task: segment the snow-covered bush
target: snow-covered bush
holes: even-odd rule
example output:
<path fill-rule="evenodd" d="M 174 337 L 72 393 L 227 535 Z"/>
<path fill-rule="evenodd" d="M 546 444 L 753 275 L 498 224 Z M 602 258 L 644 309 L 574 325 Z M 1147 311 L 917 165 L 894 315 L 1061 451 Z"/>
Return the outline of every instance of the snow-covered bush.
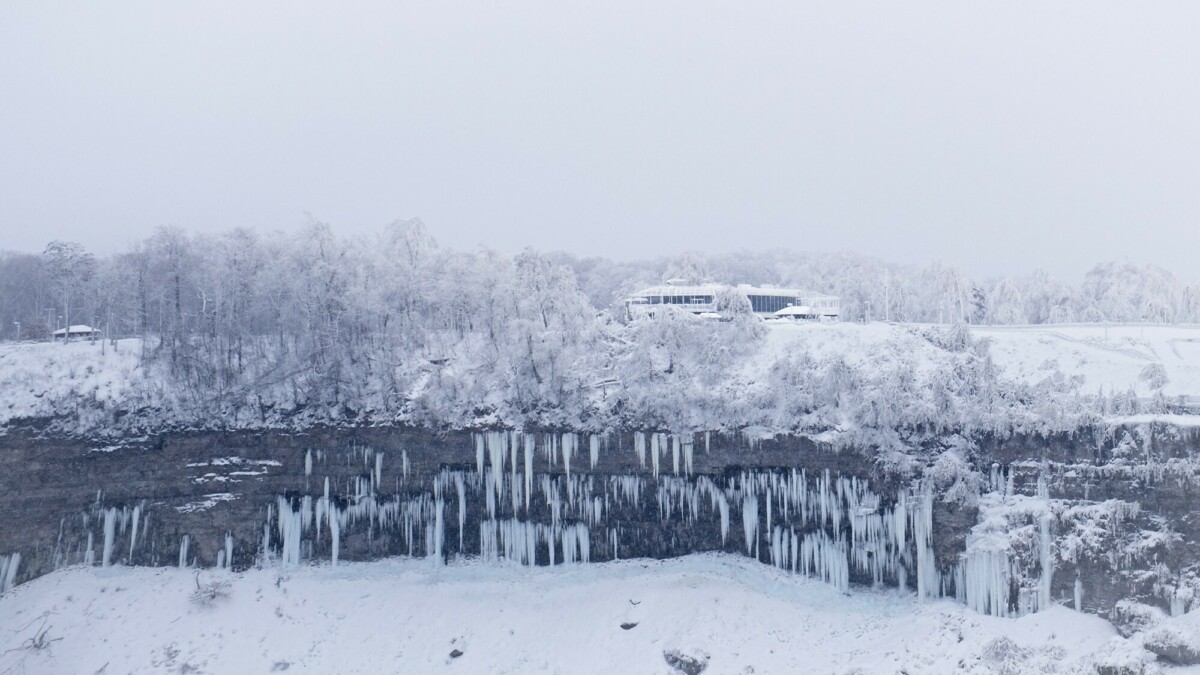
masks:
<path fill-rule="evenodd" d="M 192 604 L 201 607 L 209 607 L 218 601 L 229 597 L 231 590 L 231 582 L 227 579 L 212 579 L 201 584 L 198 572 L 195 581 L 196 588 L 192 593 L 190 597 Z"/>
<path fill-rule="evenodd" d="M 1150 630 L 1169 617 L 1162 609 L 1126 598 L 1117 602 L 1109 613 L 1110 621 L 1122 636 L 1129 637 L 1133 634 Z"/>
<path fill-rule="evenodd" d="M 1157 675 L 1163 671 L 1156 661 L 1156 656 L 1133 641 L 1114 636 L 1099 649 L 1093 656 L 1093 663 L 1097 675 Z"/>
<path fill-rule="evenodd" d="M 1144 637 L 1145 648 L 1168 662 L 1181 665 L 1191 665 L 1200 664 L 1200 612 L 1190 612 L 1180 616 L 1172 617 L 1160 622 L 1148 631 Z"/>

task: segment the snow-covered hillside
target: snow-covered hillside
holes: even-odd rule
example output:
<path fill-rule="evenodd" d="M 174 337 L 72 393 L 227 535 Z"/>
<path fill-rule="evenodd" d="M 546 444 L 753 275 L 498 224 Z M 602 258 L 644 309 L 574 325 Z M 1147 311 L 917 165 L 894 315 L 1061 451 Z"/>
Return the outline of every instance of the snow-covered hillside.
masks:
<path fill-rule="evenodd" d="M 1009 376 L 1031 382 L 1043 379 L 1056 367 L 1069 377 L 1083 377 L 1082 390 L 1093 394 L 1102 388 L 1107 392 L 1134 390 L 1141 396 L 1149 396 L 1153 389 L 1142 375 L 1148 365 L 1161 364 L 1168 380 L 1162 390 L 1165 395 L 1200 398 L 1200 326 L 1114 325 L 1079 324 L 1074 325 L 1008 327 L 977 327 L 972 330 L 975 337 L 990 339 L 992 357 Z"/>
<path fill-rule="evenodd" d="M 133 387 L 141 384 L 142 377 L 140 352 L 141 340 L 128 339 L 114 342 L 81 340 L 65 344 L 44 342 L 0 345 L 0 426 L 14 418 L 48 416 L 63 414 L 84 402 L 107 406 L 124 404 Z"/>
<path fill-rule="evenodd" d="M 861 589 L 847 595 L 817 581 L 791 576 L 743 558 L 724 555 L 694 555 L 680 559 L 529 568 L 471 562 L 435 568 L 422 561 L 402 560 L 289 570 L 255 569 L 242 573 L 144 568 L 67 568 L 19 587 L 0 601 L 0 673 L 28 673 L 380 673 L 676 673 L 664 653 L 706 661 L 708 673 L 1095 673 L 1095 665 L 1137 664 L 1154 659 L 1133 640 L 1123 640 L 1105 620 L 1059 607 L 1015 620 L 983 616 L 949 600 L 920 604 L 909 594 Z M 198 583 L 229 582 L 209 604 L 192 601 Z"/>
<path fill-rule="evenodd" d="M 164 425 L 244 427 L 373 421 L 448 426 L 558 426 L 605 430 L 620 426 L 680 430 L 761 428 L 769 433 L 821 433 L 828 429 L 920 427 L 1036 431 L 1068 430 L 1098 414 L 1118 419 L 1200 403 L 1200 327 L 1093 325 L 959 328 L 935 325 L 826 323 L 717 324 L 687 315 L 609 326 L 607 337 L 588 347 L 538 347 L 536 356 L 521 345 L 497 360 L 495 347 L 467 338 L 434 355 L 422 352 L 406 356 L 387 368 L 346 366 L 328 383 L 329 369 L 315 364 L 286 366 L 265 355 L 231 380 L 207 380 L 184 368 L 177 373 L 159 357 L 142 358 L 141 341 L 0 344 L 0 427 L 18 418 L 58 416 L 72 421 L 71 429 L 104 430 L 121 412 L 138 411 L 126 420 L 142 430 Z M 1137 403 L 1161 394 L 1157 407 Z"/>

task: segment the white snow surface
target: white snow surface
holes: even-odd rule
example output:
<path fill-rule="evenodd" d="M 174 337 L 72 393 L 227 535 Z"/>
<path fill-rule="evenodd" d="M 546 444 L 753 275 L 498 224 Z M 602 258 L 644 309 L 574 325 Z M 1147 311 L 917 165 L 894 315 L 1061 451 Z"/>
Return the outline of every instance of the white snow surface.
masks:
<path fill-rule="evenodd" d="M 970 326 L 973 338 L 989 340 L 992 359 L 1007 377 L 1033 384 L 1048 378 L 1057 367 L 1067 378 L 1082 377 L 1082 392 L 1092 394 L 1103 388 L 1106 393 L 1122 392 L 1132 388 L 1140 396 L 1150 396 L 1153 392 L 1140 375 L 1148 364 L 1162 364 L 1169 380 L 1163 391 L 1166 396 L 1200 397 L 1200 326 L 1189 325 L 1089 324 L 1020 326 Z M 935 325 L 874 323 L 772 323 L 767 343 L 765 364 L 788 352 L 807 350 L 816 358 L 839 355 L 852 365 L 866 364 L 900 347 L 913 359 L 918 369 L 936 369 L 941 351 L 913 333 Z"/>
<path fill-rule="evenodd" d="M 404 559 L 292 569 L 253 569 L 239 573 L 168 568 L 70 567 L 21 585 L 0 600 L 0 672 L 45 673 L 261 673 L 285 671 L 290 673 L 672 673 L 662 654 L 667 650 L 709 657 L 708 673 L 893 673 L 1094 672 L 1095 659 L 1113 651 L 1112 641 L 1123 641 L 1105 620 L 1058 607 L 1014 620 L 980 615 L 953 601 L 918 602 L 910 593 L 860 589 L 845 595 L 831 586 L 732 555 L 702 554 L 664 561 L 642 560 L 537 568 L 473 561 L 435 568 L 426 561 Z M 198 582 L 229 581 L 228 594 L 206 605 L 191 601 Z M 45 649 L 30 649 L 25 641 L 41 632 L 47 641 Z M 1140 651 L 1140 647 L 1122 642 L 1122 649 Z"/>
<path fill-rule="evenodd" d="M 990 352 L 995 362 L 1011 378 L 1034 382 L 1042 380 L 1057 366 L 1067 377 L 1082 376 L 1084 393 L 1095 393 L 1102 387 L 1106 393 L 1125 391 L 1131 388 L 1140 396 L 1149 396 L 1153 392 L 1140 376 L 1146 366 L 1155 363 L 1162 364 L 1169 380 L 1162 392 L 1168 396 L 1200 397 L 1200 325 L 1127 325 L 1074 324 L 1067 325 L 972 327 L 973 337 L 991 339 Z"/>
<path fill-rule="evenodd" d="M 64 406 L 82 398 L 94 400 L 102 405 L 120 404 L 142 377 L 140 359 L 141 341 L 137 339 L 118 340 L 115 346 L 111 342 L 82 340 L 67 342 L 20 343 L 0 345 L 0 426 L 15 418 L 49 416 L 61 412 Z"/>
<path fill-rule="evenodd" d="M 1162 392 L 1173 400 L 1182 397 L 1194 405 L 1200 405 L 1200 326 L 1124 325 L 1079 324 L 1005 327 L 971 327 L 972 337 L 989 341 L 989 352 L 1002 377 L 1034 385 L 1060 373 L 1084 394 L 1134 392 L 1145 399 L 1155 393 L 1142 375 L 1148 365 L 1161 364 L 1167 380 Z M 0 427 L 18 418 L 79 413 L 81 423 L 104 427 L 110 419 L 105 411 L 151 407 L 162 410 L 163 416 L 188 415 L 184 392 L 174 391 L 161 373 L 147 371 L 140 362 L 141 341 L 130 339 L 116 342 L 82 340 L 70 343 L 25 343 L 0 345 Z M 760 384 L 770 381 L 769 373 L 788 357 L 806 353 L 817 361 L 836 357 L 864 372 L 886 373 L 904 363 L 924 383 L 930 374 L 953 367 L 954 355 L 926 338 L 929 331 L 944 330 L 945 326 L 877 323 L 872 324 L 767 322 L 766 338 L 743 358 L 714 396 L 745 398 Z M 494 383 L 492 390 L 477 392 L 477 403 L 496 404 L 504 386 Z M 1167 422 L 1196 425 L 1200 419 L 1161 419 Z M 678 392 L 687 404 L 695 392 Z M 441 402 L 453 409 L 460 401 Z M 698 419 L 694 423 L 714 423 L 712 419 Z"/>

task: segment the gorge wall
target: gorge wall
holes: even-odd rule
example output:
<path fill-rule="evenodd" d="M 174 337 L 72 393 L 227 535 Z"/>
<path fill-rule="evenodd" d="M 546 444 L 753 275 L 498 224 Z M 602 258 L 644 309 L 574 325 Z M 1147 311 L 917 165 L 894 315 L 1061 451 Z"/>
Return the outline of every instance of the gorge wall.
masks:
<path fill-rule="evenodd" d="M 542 565 L 725 551 L 818 577 L 845 589 L 854 584 L 902 586 L 925 597 L 955 597 L 984 613 L 1013 616 L 1059 602 L 1106 614 L 1125 598 L 1179 612 L 1191 606 L 1200 582 L 1200 511 L 1197 507 L 1199 430 L 1157 423 L 1087 430 L 1059 437 L 934 439 L 908 457 L 794 437 L 753 440 L 734 434 L 619 433 L 592 435 L 545 431 L 439 432 L 407 427 L 316 429 L 305 432 L 181 432 L 152 435 L 115 443 L 10 429 L 0 442 L 0 590 L 70 564 L 184 565 L 207 568 L 351 561 L 403 554 L 447 562 L 464 555 Z"/>

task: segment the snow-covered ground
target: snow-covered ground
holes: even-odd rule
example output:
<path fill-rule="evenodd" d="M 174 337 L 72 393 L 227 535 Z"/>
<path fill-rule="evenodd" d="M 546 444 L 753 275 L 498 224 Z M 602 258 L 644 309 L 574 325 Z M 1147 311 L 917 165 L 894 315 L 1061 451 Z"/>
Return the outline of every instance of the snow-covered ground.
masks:
<path fill-rule="evenodd" d="M 1157 363 L 1163 365 L 1168 381 L 1163 392 L 1168 396 L 1200 397 L 1200 326 L 1124 325 L 1075 324 L 1070 325 L 970 327 L 973 338 L 989 340 L 992 359 L 1007 377 L 1031 383 L 1045 379 L 1057 368 L 1068 378 L 1081 376 L 1083 393 L 1093 394 L 1103 388 L 1106 393 L 1123 392 L 1131 388 L 1143 397 L 1154 393 L 1141 376 L 1147 365 Z M 770 357 L 804 348 L 817 358 L 839 354 L 852 365 L 862 364 L 878 358 L 881 353 L 900 348 L 921 368 L 936 368 L 940 350 L 913 333 L 932 326 L 878 323 L 869 324 L 837 323 L 771 323 L 767 349 Z"/>
<path fill-rule="evenodd" d="M 79 340 L 64 344 L 59 342 L 0 344 L 0 425 L 14 418 L 52 415 L 61 409 L 62 402 L 87 398 L 105 404 L 122 401 L 141 376 L 140 356 L 141 340 L 127 339 L 115 342 Z"/>
<path fill-rule="evenodd" d="M 1017 327 L 976 327 L 971 330 L 976 338 L 991 339 L 991 353 L 995 361 L 1011 377 L 1033 382 L 1042 379 L 1056 367 L 1069 377 L 1078 375 L 1084 378 L 1083 391 L 1093 394 L 1102 387 L 1106 392 L 1123 391 L 1133 388 L 1140 396 L 1148 396 L 1152 391 L 1140 375 L 1148 364 L 1162 364 L 1168 378 L 1164 393 L 1169 396 L 1200 397 L 1200 326 L 1116 325 L 1079 324 Z"/>
<path fill-rule="evenodd" d="M 1142 374 L 1150 364 L 1160 364 L 1167 379 L 1163 391 L 1174 403 L 1181 396 L 1193 405 L 1200 405 L 1200 326 L 1116 325 L 1081 324 L 1009 327 L 972 327 L 971 334 L 990 343 L 990 353 L 1003 377 L 1034 384 L 1061 372 L 1066 379 L 1078 382 L 1082 394 L 1134 392 L 1145 399 L 1155 392 Z M 161 376 L 149 376 L 140 363 L 141 342 L 132 338 L 116 343 L 97 342 L 0 344 L 0 426 L 16 418 L 76 413 L 96 424 L 106 423 L 102 410 L 115 408 L 172 407 L 181 392 L 173 392 Z M 946 330 L 944 326 L 906 324 L 800 323 L 771 322 L 761 346 L 744 361 L 744 367 L 729 378 L 729 392 L 744 392 L 750 384 L 769 380 L 769 373 L 786 357 L 806 353 L 817 361 L 837 356 L 864 372 L 885 372 L 902 364 L 920 376 L 948 367 L 954 356 L 925 337 L 929 332 Z M 503 399 L 501 390 L 485 393 Z"/>
<path fill-rule="evenodd" d="M 434 568 L 427 561 L 397 560 L 292 569 L 255 569 L 240 573 L 154 568 L 67 568 L 18 587 L 0 600 L 0 673 L 440 673 L 671 673 L 664 651 L 708 660 L 707 673 L 951 673 L 1093 672 L 1096 661 L 1145 658 L 1148 654 L 1121 638 L 1105 620 L 1060 607 L 1014 620 L 981 616 L 952 601 L 917 602 L 910 593 L 856 589 L 848 596 L 823 583 L 785 573 L 741 557 L 706 553 L 667 561 L 637 561 L 535 568 L 469 562 Z M 227 595 L 204 605 L 192 601 L 198 582 L 229 581 Z"/>

